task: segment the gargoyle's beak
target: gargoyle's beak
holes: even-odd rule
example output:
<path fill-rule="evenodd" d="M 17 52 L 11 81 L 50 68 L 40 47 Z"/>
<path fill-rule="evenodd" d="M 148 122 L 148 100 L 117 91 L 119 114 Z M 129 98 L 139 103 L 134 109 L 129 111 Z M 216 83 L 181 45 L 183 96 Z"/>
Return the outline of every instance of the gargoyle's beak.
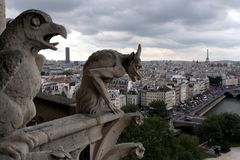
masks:
<path fill-rule="evenodd" d="M 50 39 L 55 36 L 60 35 L 65 38 L 67 38 L 67 32 L 64 26 L 58 24 L 52 23 L 51 23 L 48 29 L 49 29 L 49 30 L 48 34 L 45 35 L 43 39 L 44 39 L 44 44 L 49 48 L 55 50 L 57 50 L 56 45 L 58 45 L 58 42 L 51 42 L 50 44 Z"/>
<path fill-rule="evenodd" d="M 57 26 L 56 27 L 59 34 L 60 35 L 66 39 L 67 37 L 67 32 L 64 26 L 56 24 Z"/>

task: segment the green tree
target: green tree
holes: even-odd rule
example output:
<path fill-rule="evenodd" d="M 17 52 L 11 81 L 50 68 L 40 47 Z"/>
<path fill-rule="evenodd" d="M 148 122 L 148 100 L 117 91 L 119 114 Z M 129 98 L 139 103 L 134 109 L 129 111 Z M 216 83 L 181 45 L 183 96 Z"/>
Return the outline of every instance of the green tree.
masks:
<path fill-rule="evenodd" d="M 235 114 L 231 113 L 224 113 L 220 115 L 221 117 L 220 121 L 221 120 L 223 136 L 225 136 L 222 138 L 226 139 L 230 142 L 240 142 L 240 117 L 239 115 L 234 113 Z"/>
<path fill-rule="evenodd" d="M 169 114 L 166 108 L 167 104 L 163 101 L 159 100 L 155 100 L 153 101 L 149 104 L 150 108 L 149 113 L 150 116 L 159 116 L 163 118 L 167 118 L 169 115 Z"/>
<path fill-rule="evenodd" d="M 124 106 L 123 105 L 122 109 L 125 113 L 134 112 L 138 111 L 139 109 L 140 108 L 136 105 L 132 104 L 128 104 Z"/>
<path fill-rule="evenodd" d="M 210 85 L 212 85 L 221 86 L 222 84 L 222 77 L 220 76 L 214 77 L 210 76 L 208 77 L 209 79 Z"/>
<path fill-rule="evenodd" d="M 239 143 L 240 141 L 240 116 L 236 114 L 230 113 L 221 113 L 223 114 L 215 115 L 211 116 L 204 120 L 199 128 L 199 131 L 198 131 L 200 139 L 202 142 L 207 141 L 210 146 L 215 145 L 219 145 L 227 148 L 229 143 Z"/>
<path fill-rule="evenodd" d="M 203 142 L 207 141 L 209 146 L 218 145 L 219 145 L 223 138 L 222 128 L 219 120 L 219 116 L 214 115 L 204 120 L 199 128 L 199 134 L 198 132 L 201 142 Z"/>
<path fill-rule="evenodd" d="M 145 160 L 156 159 L 160 160 L 162 159 L 158 157 L 166 157 L 168 151 L 164 149 L 162 141 L 171 140 L 172 135 L 168 129 L 169 127 L 168 123 L 163 119 L 160 117 L 151 117 L 144 120 L 144 124 L 140 126 L 131 126 L 124 130 L 124 131 L 121 136 L 119 141 L 122 142 L 126 142 L 130 141 L 135 142 L 142 142 L 146 150 L 144 158 Z M 131 158 L 126 158 L 129 159 Z"/>
<path fill-rule="evenodd" d="M 175 153 L 176 153 L 175 159 L 184 160 L 201 160 L 203 156 L 202 148 L 198 147 L 199 143 L 199 141 L 197 137 L 188 135 L 187 134 L 183 134 L 178 137 L 176 137 L 174 142 L 175 146 L 173 148 L 175 149 Z"/>
<path fill-rule="evenodd" d="M 128 141 L 136 142 L 142 142 L 146 150 L 143 160 L 201 160 L 202 156 L 202 151 L 200 150 L 198 141 L 197 137 L 190 136 L 188 135 L 184 135 L 177 137 L 174 136 L 173 132 L 169 130 L 169 126 L 168 122 L 164 119 L 158 116 L 153 116 L 155 117 L 150 117 L 145 119 L 143 126 L 131 126 L 124 130 L 118 142 L 130 142 Z M 136 160 L 136 157 L 128 157 L 124 160 Z"/>

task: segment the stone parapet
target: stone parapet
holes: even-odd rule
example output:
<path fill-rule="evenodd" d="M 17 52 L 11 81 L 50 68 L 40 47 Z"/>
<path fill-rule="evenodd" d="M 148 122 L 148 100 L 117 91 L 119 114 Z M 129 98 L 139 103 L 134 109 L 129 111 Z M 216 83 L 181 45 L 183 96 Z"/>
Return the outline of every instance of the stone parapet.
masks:
<path fill-rule="evenodd" d="M 0 0 L 0 34 L 1 34 L 3 30 L 4 30 L 6 26 L 6 22 L 5 9 L 5 0 Z"/>
<path fill-rule="evenodd" d="M 28 127 L 21 129 L 27 134 L 31 136 L 35 141 L 34 145 L 32 149 L 25 149 L 26 151 L 24 156 L 26 160 L 40 160 L 44 159 L 49 160 L 56 159 L 68 159 L 79 160 L 81 156 L 82 151 L 84 150 L 89 153 L 89 160 L 118 160 L 130 154 L 135 154 L 138 158 L 142 158 L 145 150 L 141 143 L 129 143 L 117 144 L 117 141 L 124 128 L 134 122 L 138 124 L 143 124 L 143 116 L 139 113 L 117 114 L 109 113 L 98 116 L 92 116 L 81 114 L 77 114 L 47 122 L 34 126 Z M 24 144 L 20 146 L 28 146 Z M 9 160 L 12 158 L 8 157 Z"/>

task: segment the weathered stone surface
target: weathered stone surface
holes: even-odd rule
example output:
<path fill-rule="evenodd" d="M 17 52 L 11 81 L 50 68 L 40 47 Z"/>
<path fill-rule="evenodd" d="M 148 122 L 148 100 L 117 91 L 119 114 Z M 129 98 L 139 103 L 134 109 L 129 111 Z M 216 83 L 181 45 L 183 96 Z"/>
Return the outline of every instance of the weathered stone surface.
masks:
<path fill-rule="evenodd" d="M 0 114 L 0 153 L 8 153 L 17 159 L 22 152 L 29 152 L 25 149 L 19 148 L 20 145 L 14 146 L 12 142 L 27 144 L 31 150 L 37 142 L 33 137 L 21 131 L 15 131 L 18 129 L 23 127 L 35 116 L 36 112 L 35 106 L 33 102 L 33 99 L 39 91 L 41 83 L 41 79 L 39 71 L 43 65 L 44 57 L 38 54 L 39 51 L 43 49 L 58 49 L 54 46 L 58 43 L 51 43 L 49 42 L 52 37 L 56 35 L 61 35 L 65 38 L 67 35 L 66 30 L 63 26 L 53 23 L 49 15 L 39 10 L 29 10 L 22 13 L 8 24 L 6 28 L 0 36 Z"/>
<path fill-rule="evenodd" d="M 90 140 L 92 136 L 95 141 L 97 137 L 102 135 L 98 135 L 100 130 L 103 128 L 101 126 L 105 124 L 119 119 L 119 117 L 121 116 L 110 113 L 109 114 L 105 114 L 95 117 L 82 114 L 77 114 L 70 116 L 62 118 L 48 122 L 43 123 L 36 126 L 29 127 L 24 129 L 25 132 L 34 136 L 37 137 L 38 141 L 38 145 L 43 145 L 49 142 L 49 141 L 54 142 L 54 141 L 62 138 L 66 138 L 66 136 L 76 133 L 88 131 L 85 133 L 80 133 L 86 135 Z M 135 114 L 127 114 L 131 117 L 139 117 L 137 113 Z M 100 128 L 95 128 L 96 126 L 100 126 Z M 127 125 L 128 123 L 124 124 Z M 80 135 L 75 135 L 78 136 Z"/>
<path fill-rule="evenodd" d="M 5 11 L 5 0 L 0 0 L 0 35 L 2 33 L 6 26 L 6 22 Z"/>
<path fill-rule="evenodd" d="M 141 62 L 140 57 L 141 51 L 141 47 L 139 44 L 136 54 L 133 52 L 130 54 L 122 54 L 116 51 L 112 50 L 106 50 L 98 51 L 92 54 L 88 59 L 83 69 L 83 76 L 80 88 L 78 90 L 76 96 L 77 110 L 76 108 L 77 113 L 97 114 L 108 111 L 115 113 L 121 113 L 122 111 L 116 108 L 111 102 L 111 100 L 107 91 L 106 85 L 114 78 L 118 78 L 122 76 L 127 73 L 133 82 L 140 78 L 138 71 L 141 67 Z"/>
<path fill-rule="evenodd" d="M 139 143 L 132 143 L 116 144 L 119 136 L 126 126 L 133 122 L 137 123 L 137 119 L 138 120 L 143 118 L 140 113 L 133 113 L 125 114 L 120 117 L 116 114 L 108 113 L 110 114 L 105 114 L 98 117 L 90 117 L 85 115 L 79 114 L 74 115 L 56 120 L 48 122 L 35 126 L 24 128 L 24 132 L 36 140 L 35 147 L 29 150 L 25 143 L 24 148 L 21 143 L 14 141 L 9 142 L 14 146 L 24 149 L 26 149 L 25 154 L 25 160 L 40 160 L 44 159 L 49 160 L 53 160 L 52 153 L 55 157 L 65 155 L 65 159 L 69 159 L 69 154 L 71 154 L 73 160 L 78 160 L 79 156 L 82 151 L 86 146 L 90 145 L 90 160 L 105 160 L 110 158 L 112 160 L 119 160 L 119 158 L 124 157 L 130 154 L 134 154 L 140 158 L 144 153 L 144 147 Z M 109 117 L 109 119 L 105 118 L 103 122 L 100 117 Z M 76 126 L 76 129 L 72 128 L 72 124 Z M 51 138 L 49 137 L 49 133 L 51 133 Z M 92 122 L 90 123 L 84 123 L 86 122 Z M 64 130 L 70 130 L 67 132 Z M 60 147 L 61 149 L 56 149 Z"/>
<path fill-rule="evenodd" d="M 134 152 L 131 152 L 137 148 L 142 148 L 143 155 L 144 153 L 144 147 L 140 147 L 140 143 L 130 143 L 122 145 L 120 144 L 116 144 L 119 137 L 123 130 L 133 122 L 139 124 L 139 121 L 143 121 L 143 116 L 139 113 L 129 113 L 124 115 L 110 124 L 106 125 L 103 129 L 103 134 L 104 132 L 103 138 L 99 141 L 95 143 L 97 144 L 93 147 L 92 156 L 91 158 L 90 156 L 90 160 L 117 160 L 121 159 L 121 158 L 133 153 Z M 135 155 L 137 155 L 136 153 L 135 151 Z"/>
<path fill-rule="evenodd" d="M 144 155 L 145 149 L 141 143 L 124 143 L 116 145 L 109 150 L 102 159 L 103 160 L 119 160 L 129 155 L 135 155 L 138 159 L 142 159 Z"/>

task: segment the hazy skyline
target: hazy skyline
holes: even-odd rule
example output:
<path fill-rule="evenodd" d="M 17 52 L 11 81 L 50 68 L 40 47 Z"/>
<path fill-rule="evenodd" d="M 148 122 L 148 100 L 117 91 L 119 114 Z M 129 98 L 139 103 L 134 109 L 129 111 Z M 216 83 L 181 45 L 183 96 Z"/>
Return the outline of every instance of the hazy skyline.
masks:
<path fill-rule="evenodd" d="M 142 60 L 195 60 L 204 61 L 206 57 L 207 47 L 209 50 L 209 56 L 210 60 L 235 60 L 240 61 L 240 1 L 236 0 L 174 0 L 151 0 L 147 1 L 141 0 L 68 0 L 26 0 L 22 1 L 16 0 L 6 0 L 6 16 L 9 18 L 14 18 L 23 11 L 29 9 L 39 9 L 45 11 L 50 14 L 54 22 L 64 25 L 68 31 L 68 39 L 64 39 L 60 37 L 56 37 L 51 41 L 59 41 L 58 51 L 45 50 L 41 52 L 45 55 L 47 59 L 65 59 L 65 47 L 70 47 L 71 56 L 71 60 L 86 60 L 93 52 L 103 49 L 114 49 L 126 54 L 136 50 L 138 43 L 142 43 Z"/>

